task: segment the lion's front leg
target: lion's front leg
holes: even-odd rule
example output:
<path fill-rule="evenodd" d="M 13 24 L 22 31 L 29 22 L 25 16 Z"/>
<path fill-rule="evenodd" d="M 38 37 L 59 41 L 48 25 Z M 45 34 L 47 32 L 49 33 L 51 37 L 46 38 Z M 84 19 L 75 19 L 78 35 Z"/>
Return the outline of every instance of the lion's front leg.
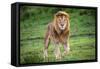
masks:
<path fill-rule="evenodd" d="M 54 51 L 55 57 L 57 60 L 61 60 L 61 56 L 60 45 L 59 44 L 55 44 L 55 50 Z"/>
<path fill-rule="evenodd" d="M 67 44 L 64 44 L 64 49 L 63 56 L 68 54 L 70 50 L 70 48 L 69 43 L 65 43 Z"/>
<path fill-rule="evenodd" d="M 44 49 L 44 60 L 48 59 L 48 54 L 47 49 Z"/>
<path fill-rule="evenodd" d="M 47 32 L 45 37 L 44 48 L 44 60 L 47 59 L 48 59 L 48 50 L 50 38 L 49 34 L 50 36 L 49 32 Z"/>

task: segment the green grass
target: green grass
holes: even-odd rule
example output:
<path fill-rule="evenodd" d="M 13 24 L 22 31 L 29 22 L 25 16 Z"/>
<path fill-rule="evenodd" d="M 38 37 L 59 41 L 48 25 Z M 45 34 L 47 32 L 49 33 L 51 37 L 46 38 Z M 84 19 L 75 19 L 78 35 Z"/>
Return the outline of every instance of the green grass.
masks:
<path fill-rule="evenodd" d="M 94 46 L 95 42 L 95 38 L 90 36 L 86 36 L 82 37 L 83 36 L 80 36 L 76 37 L 72 37 L 70 40 L 70 47 L 71 49 L 69 54 L 63 57 L 61 61 L 69 61 L 84 60 L 90 60 L 95 59 L 95 44 Z M 38 40 L 31 40 L 21 41 L 20 53 L 21 59 L 20 57 L 21 61 L 21 64 L 34 63 L 39 63 L 44 62 L 43 57 L 43 49 L 44 45 L 43 43 L 43 39 L 38 39 L 40 40 L 36 39 Z M 55 60 L 55 57 L 53 51 L 54 47 L 51 43 L 48 50 L 49 58 L 48 56 L 49 60 L 49 62 L 55 62 L 58 60 Z M 61 46 L 61 52 L 63 52 L 63 46 Z M 48 61 L 44 61 L 47 62 L 48 62 Z"/>

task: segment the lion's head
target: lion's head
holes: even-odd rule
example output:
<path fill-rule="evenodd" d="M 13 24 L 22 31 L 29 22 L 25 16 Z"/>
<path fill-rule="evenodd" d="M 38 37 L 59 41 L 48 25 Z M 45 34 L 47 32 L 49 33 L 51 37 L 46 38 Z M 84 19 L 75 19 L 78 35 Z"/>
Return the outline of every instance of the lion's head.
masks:
<path fill-rule="evenodd" d="M 69 17 L 68 13 L 67 13 L 63 11 L 61 11 L 57 12 L 54 16 L 54 24 L 56 31 L 62 31 L 69 28 Z"/>

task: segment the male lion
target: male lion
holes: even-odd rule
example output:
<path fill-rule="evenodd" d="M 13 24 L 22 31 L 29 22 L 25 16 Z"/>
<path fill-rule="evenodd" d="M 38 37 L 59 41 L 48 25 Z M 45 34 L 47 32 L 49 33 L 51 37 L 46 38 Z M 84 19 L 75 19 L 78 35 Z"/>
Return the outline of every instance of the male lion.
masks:
<path fill-rule="evenodd" d="M 61 59 L 61 55 L 62 56 L 60 52 L 59 44 L 62 44 L 64 48 L 64 52 L 63 55 L 67 54 L 68 53 L 70 49 L 69 44 L 69 34 L 70 28 L 69 17 L 68 13 L 67 13 L 63 11 L 59 11 L 54 15 L 54 19 L 50 24 L 49 22 L 48 27 L 45 38 L 45 42 L 44 45 L 45 43 L 44 50 L 44 58 L 48 57 L 47 48 L 48 50 L 49 42 L 52 41 L 55 47 L 54 53 L 56 58 L 57 59 Z"/>

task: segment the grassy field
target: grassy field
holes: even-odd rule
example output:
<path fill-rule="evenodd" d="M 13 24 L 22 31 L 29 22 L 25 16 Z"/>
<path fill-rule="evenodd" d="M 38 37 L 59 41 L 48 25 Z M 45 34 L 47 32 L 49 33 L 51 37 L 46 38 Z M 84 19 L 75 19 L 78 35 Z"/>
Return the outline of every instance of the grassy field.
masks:
<path fill-rule="evenodd" d="M 85 37 L 79 36 L 78 37 L 74 37 L 70 39 L 70 45 L 71 49 L 69 54 L 68 55 L 63 57 L 62 60 L 63 61 L 68 61 L 83 60 L 90 60 L 95 59 L 95 55 L 94 57 L 95 53 L 95 44 L 94 46 L 95 42 L 95 38 L 94 37 L 90 37 L 84 36 Z M 20 43 L 24 45 L 21 46 L 21 53 L 20 51 L 21 55 L 20 53 L 21 59 L 21 64 L 30 63 L 39 63 L 44 62 L 43 57 L 43 45 L 44 47 L 43 43 L 43 39 L 39 40 L 27 40 L 29 41 L 25 40 L 27 41 L 23 41 Z M 57 59 L 56 61 L 54 55 L 53 50 L 54 48 L 52 44 L 50 44 L 48 52 L 49 54 L 49 62 L 52 62 L 57 61 Z M 63 52 L 63 48 L 61 45 L 61 52 Z"/>
<path fill-rule="evenodd" d="M 47 27 L 47 25 L 53 18 L 54 13 L 60 9 L 57 10 L 57 8 L 44 8 L 44 10 L 38 7 L 38 8 L 28 7 L 24 7 L 24 10 L 23 8 L 21 9 L 20 13 L 22 13 L 20 17 L 21 17 L 20 26 L 20 63 L 23 64 L 34 63 L 51 62 L 58 62 L 58 60 L 55 60 L 54 54 L 53 52 L 54 46 L 51 44 L 50 44 L 48 52 L 49 56 L 49 61 L 44 61 L 43 58 L 44 39 L 45 34 Z M 95 59 L 95 10 L 93 9 L 87 10 L 89 9 L 71 9 L 67 8 L 67 12 L 66 9 L 62 9 L 70 14 L 70 21 L 71 27 L 70 25 L 71 30 L 70 31 L 71 35 L 70 40 L 70 47 L 71 49 L 68 55 L 63 57 L 61 61 L 68 61 L 85 60 L 90 60 Z M 63 52 L 63 46 L 60 46 L 61 52 Z M 25 10 L 25 8 L 26 8 L 28 9 Z M 54 11 L 55 9 L 55 12 L 51 12 Z M 39 10 L 38 11 L 38 12 L 35 11 Z M 37 14 L 40 13 L 41 13 L 42 14 Z M 47 13 L 47 15 L 44 14 Z M 27 17 L 27 18 L 25 17 L 26 15 Z M 40 12 L 39 11 L 40 9 Z M 24 11 L 24 14 L 23 12 Z M 47 11 L 49 12 L 46 12 Z"/>

